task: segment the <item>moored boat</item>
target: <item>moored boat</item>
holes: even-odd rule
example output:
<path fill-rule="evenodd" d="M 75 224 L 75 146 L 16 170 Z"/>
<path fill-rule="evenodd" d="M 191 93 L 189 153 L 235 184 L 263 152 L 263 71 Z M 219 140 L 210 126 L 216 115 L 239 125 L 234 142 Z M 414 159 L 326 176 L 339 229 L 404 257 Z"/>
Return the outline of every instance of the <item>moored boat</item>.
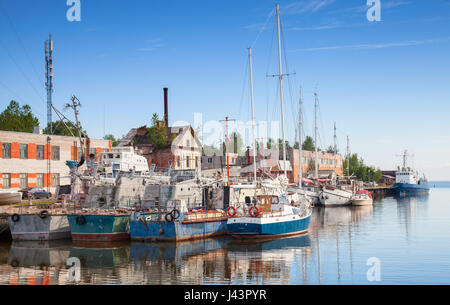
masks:
<path fill-rule="evenodd" d="M 244 216 L 230 217 L 227 222 L 227 230 L 230 235 L 236 238 L 274 238 L 307 233 L 308 231 L 312 210 L 310 206 L 303 205 L 296 207 L 289 205 L 285 199 L 281 197 L 270 195 L 262 195 L 258 197 L 256 204 L 249 207 L 248 214 Z M 231 210 L 235 211 L 234 207 L 230 206 Z"/>
<path fill-rule="evenodd" d="M 202 239 L 214 236 L 223 235 L 226 233 L 226 222 L 228 217 L 224 211 L 220 210 L 216 210 L 198 209 L 181 213 L 177 208 L 159 213 L 134 213 L 130 221 L 130 231 L 131 239 L 139 241 L 178 241 Z"/>
<path fill-rule="evenodd" d="M 324 185 L 326 186 L 323 186 L 319 196 L 320 201 L 322 205 L 327 206 L 340 206 L 349 205 L 351 202 L 351 198 L 353 194 L 351 191 L 346 190 L 336 187 L 328 185 Z"/>
<path fill-rule="evenodd" d="M 407 167 L 407 160 L 408 154 L 406 150 L 403 155 L 403 165 L 401 169 L 396 172 L 396 182 L 394 185 L 394 191 L 398 196 L 413 195 L 424 195 L 429 193 L 430 189 L 426 177 L 420 178 L 418 172 L 413 171 L 411 167 Z"/>
<path fill-rule="evenodd" d="M 85 213 L 76 213 L 68 215 L 68 219 L 72 240 L 77 241 L 96 241 L 100 242 L 109 241 L 127 240 L 130 236 L 129 229 L 129 213 L 125 210 L 119 210 L 109 211 L 103 210 L 105 211 L 88 211 Z"/>
<path fill-rule="evenodd" d="M 33 241 L 36 240 L 50 240 L 69 239 L 71 238 L 69 225 L 65 211 L 56 211 L 50 212 L 43 210 L 38 213 L 16 213 L 8 217 L 9 226 L 13 240 Z"/>
<path fill-rule="evenodd" d="M 372 196 L 370 192 L 366 190 L 358 190 L 351 198 L 351 204 L 355 206 L 364 206 L 371 205 L 373 204 L 373 200 Z"/>

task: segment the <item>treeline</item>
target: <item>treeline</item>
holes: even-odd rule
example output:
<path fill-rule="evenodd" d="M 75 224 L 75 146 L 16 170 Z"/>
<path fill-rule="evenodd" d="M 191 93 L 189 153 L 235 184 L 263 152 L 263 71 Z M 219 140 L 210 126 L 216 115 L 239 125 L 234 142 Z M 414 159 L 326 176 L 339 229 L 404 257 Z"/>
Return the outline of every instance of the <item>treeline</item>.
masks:
<path fill-rule="evenodd" d="M 343 166 L 345 175 L 349 174 L 350 175 L 356 176 L 357 179 L 366 182 L 373 182 L 378 183 L 382 177 L 382 173 L 380 169 L 377 169 L 372 166 L 365 165 L 363 159 L 358 157 L 358 154 L 355 153 L 350 156 L 350 161 L 348 157 L 344 158 Z M 350 167 L 347 165 L 350 164 Z"/>

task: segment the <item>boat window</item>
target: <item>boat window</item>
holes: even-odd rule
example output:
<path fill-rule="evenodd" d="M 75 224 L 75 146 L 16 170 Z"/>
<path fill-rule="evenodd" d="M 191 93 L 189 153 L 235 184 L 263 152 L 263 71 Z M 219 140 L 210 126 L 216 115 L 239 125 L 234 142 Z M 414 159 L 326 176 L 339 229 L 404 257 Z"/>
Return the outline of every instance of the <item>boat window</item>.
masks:
<path fill-rule="evenodd" d="M 112 158 L 111 159 L 113 158 L 113 154 L 108 154 L 108 158 Z"/>
<path fill-rule="evenodd" d="M 251 202 L 251 198 L 248 196 L 245 197 L 245 202 L 246 204 L 250 204 Z"/>
<path fill-rule="evenodd" d="M 273 195 L 271 203 L 274 204 L 278 204 L 279 202 L 279 201 L 278 197 L 274 196 Z"/>
<path fill-rule="evenodd" d="M 118 153 L 115 157 L 116 159 L 120 159 L 121 157 L 120 153 L 119 155 Z"/>

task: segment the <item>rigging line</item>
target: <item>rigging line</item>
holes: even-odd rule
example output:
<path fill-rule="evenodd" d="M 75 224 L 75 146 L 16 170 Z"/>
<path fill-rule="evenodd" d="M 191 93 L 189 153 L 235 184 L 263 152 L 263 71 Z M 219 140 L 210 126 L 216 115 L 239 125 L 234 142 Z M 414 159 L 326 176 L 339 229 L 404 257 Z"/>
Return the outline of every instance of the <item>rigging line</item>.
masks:
<path fill-rule="evenodd" d="M 34 91 L 39 98 L 42 99 L 43 102 L 47 102 L 45 100 L 39 93 L 31 82 L 27 75 L 26 74 L 13 57 L 8 48 L 4 44 L 2 40 L 0 40 L 0 45 L 4 48 L 11 60 L 16 66 L 19 70 L 23 76 L 27 81 L 30 86 Z"/>
<path fill-rule="evenodd" d="M 274 10 L 276 9 L 272 9 L 267 18 L 266 19 L 266 20 L 263 26 L 260 30 L 256 37 L 256 38 L 252 44 L 251 47 L 253 50 L 253 47 L 256 43 L 262 33 L 265 29 L 267 25 L 267 24 L 274 13 Z"/>
<path fill-rule="evenodd" d="M 270 88 L 272 87 L 269 78 L 266 77 L 266 97 L 267 109 L 266 113 L 267 127 L 267 137 L 269 137 L 270 122 L 269 118 L 270 98 L 270 92 L 271 92 Z M 270 47 L 269 59 L 267 63 L 266 71 L 266 75 L 269 75 L 270 65 L 273 61 L 274 45 L 276 29 L 276 22 L 274 22 L 272 37 L 271 48 Z"/>
<path fill-rule="evenodd" d="M 44 84 L 39 76 L 39 74 L 36 69 L 35 66 L 31 60 L 31 58 L 28 53 L 22 40 L 8 13 L 6 9 L 3 5 L 1 0 L 0 1 L 0 9 L 2 10 L 15 34 L 17 39 L 23 50 L 28 60 L 31 65 L 36 77 L 44 88 Z"/>

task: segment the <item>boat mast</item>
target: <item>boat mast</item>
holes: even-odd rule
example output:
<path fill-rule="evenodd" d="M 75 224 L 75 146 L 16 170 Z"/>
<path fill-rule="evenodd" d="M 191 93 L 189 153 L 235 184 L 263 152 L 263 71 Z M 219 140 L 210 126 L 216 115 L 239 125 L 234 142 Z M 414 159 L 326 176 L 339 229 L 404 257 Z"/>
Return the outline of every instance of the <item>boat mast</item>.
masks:
<path fill-rule="evenodd" d="M 256 148 L 255 129 L 255 115 L 254 111 L 253 92 L 253 86 L 252 65 L 252 57 L 251 48 L 248 48 L 249 56 L 249 60 L 250 80 L 251 105 L 252 117 L 252 130 L 253 150 L 254 180 L 256 186 L 257 180 L 256 157 L 256 152 L 257 146 Z"/>
<path fill-rule="evenodd" d="M 337 185 L 337 177 L 336 170 L 337 162 L 336 158 L 337 150 L 337 144 L 336 127 L 336 121 L 334 124 L 334 181 L 334 185 Z"/>
<path fill-rule="evenodd" d="M 302 136 L 303 138 L 302 132 L 303 126 L 302 103 L 303 105 L 302 96 L 302 87 L 300 87 L 300 91 L 299 110 L 299 187 L 301 190 L 302 186 Z"/>
<path fill-rule="evenodd" d="M 279 4 L 276 4 L 277 25 L 278 43 L 278 50 L 279 70 L 280 92 L 281 113 L 282 131 L 282 140 L 283 152 L 284 170 L 284 174 L 287 178 L 286 159 L 286 152 L 285 133 L 284 116 L 283 95 L 283 91 L 282 80 L 283 76 L 282 71 L 281 48 L 280 29 L 280 19 Z"/>
<path fill-rule="evenodd" d="M 318 100 L 318 96 L 317 92 L 314 93 L 315 97 L 315 138 L 314 142 L 315 150 L 315 174 L 316 184 L 318 184 L 318 154 L 317 139 L 318 133 L 317 116 Z"/>
<path fill-rule="evenodd" d="M 347 161 L 348 159 L 347 164 L 347 175 L 349 179 L 350 176 L 350 172 L 349 174 L 350 168 L 350 151 L 349 140 L 349 136 L 347 136 Z"/>

